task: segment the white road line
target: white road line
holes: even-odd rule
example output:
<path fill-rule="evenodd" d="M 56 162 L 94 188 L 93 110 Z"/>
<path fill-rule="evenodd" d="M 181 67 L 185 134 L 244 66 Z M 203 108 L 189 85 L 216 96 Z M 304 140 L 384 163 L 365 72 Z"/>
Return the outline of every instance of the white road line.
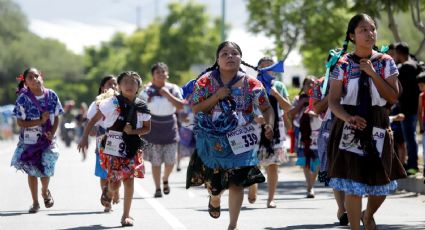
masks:
<path fill-rule="evenodd" d="M 174 216 L 161 204 L 154 198 L 151 198 L 151 194 L 146 191 L 140 184 L 136 183 L 134 183 L 135 191 L 144 198 L 144 199 L 161 217 L 175 230 L 187 230 L 187 228 Z"/>

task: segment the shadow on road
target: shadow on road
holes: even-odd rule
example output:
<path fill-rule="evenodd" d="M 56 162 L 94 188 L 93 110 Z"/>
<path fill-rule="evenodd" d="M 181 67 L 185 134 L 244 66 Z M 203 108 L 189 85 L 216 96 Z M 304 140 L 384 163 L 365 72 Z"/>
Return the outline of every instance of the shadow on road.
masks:
<path fill-rule="evenodd" d="M 318 225 L 310 224 L 300 225 L 296 225 L 278 228 L 267 227 L 263 229 L 270 230 L 299 230 L 304 229 L 302 230 L 309 229 L 349 229 L 348 225 L 344 227 L 342 226 L 338 226 L 336 222 L 335 224 L 327 224 L 323 225 L 323 224 Z M 410 225 L 387 225 L 383 224 L 383 225 L 378 224 L 378 228 L 382 230 L 415 230 L 424 229 L 425 225 L 418 225 L 414 226 Z"/>
<path fill-rule="evenodd" d="M 88 211 L 86 212 L 75 212 L 59 213 L 51 213 L 47 215 L 52 216 L 66 216 L 70 215 L 68 216 L 77 215 L 83 215 L 98 214 L 102 214 L 106 212 L 100 211 Z"/>
<path fill-rule="evenodd" d="M 121 228 L 121 224 L 120 226 L 108 227 L 107 227 L 100 225 L 93 225 L 89 226 L 83 226 L 71 228 L 57 229 L 60 230 L 87 230 L 108 229 L 112 229 Z"/>
<path fill-rule="evenodd" d="M 0 213 L 0 217 L 18 216 L 20 215 L 29 214 L 28 211 L 1 211 Z"/>

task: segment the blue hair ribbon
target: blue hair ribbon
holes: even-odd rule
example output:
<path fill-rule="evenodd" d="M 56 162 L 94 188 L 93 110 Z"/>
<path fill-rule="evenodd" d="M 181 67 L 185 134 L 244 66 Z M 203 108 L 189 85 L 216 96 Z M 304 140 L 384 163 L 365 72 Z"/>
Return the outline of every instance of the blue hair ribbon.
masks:
<path fill-rule="evenodd" d="M 261 81 L 267 92 L 267 94 L 270 94 L 270 92 L 272 85 L 272 81 L 276 78 L 267 73 L 269 71 L 283 73 L 284 71 L 284 62 L 282 61 L 278 61 L 278 62 L 270 66 L 263 68 L 259 70 L 259 75 L 258 73 L 257 78 L 260 82 Z"/>

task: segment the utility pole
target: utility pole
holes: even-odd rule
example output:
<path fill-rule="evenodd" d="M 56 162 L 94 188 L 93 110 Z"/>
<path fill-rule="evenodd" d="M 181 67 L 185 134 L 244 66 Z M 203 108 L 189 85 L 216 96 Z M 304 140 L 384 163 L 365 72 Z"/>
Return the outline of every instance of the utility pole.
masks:
<path fill-rule="evenodd" d="M 225 12 L 226 6 L 225 8 L 226 1 L 224 0 L 222 0 L 221 15 L 221 40 L 223 43 L 226 39 L 225 28 Z"/>
<path fill-rule="evenodd" d="M 136 7 L 136 22 L 137 30 L 141 29 L 141 6 L 138 4 Z"/>

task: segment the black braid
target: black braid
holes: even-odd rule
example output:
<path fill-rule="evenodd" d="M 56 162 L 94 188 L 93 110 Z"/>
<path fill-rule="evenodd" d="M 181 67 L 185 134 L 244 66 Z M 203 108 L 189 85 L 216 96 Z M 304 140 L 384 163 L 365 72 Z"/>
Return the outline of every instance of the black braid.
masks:
<path fill-rule="evenodd" d="M 197 76 L 196 80 L 197 80 L 206 73 L 216 69 L 218 68 L 218 64 L 216 61 L 214 64 L 206 69 Z"/>
<path fill-rule="evenodd" d="M 241 59 L 241 64 L 242 64 L 255 70 L 255 71 L 259 71 L 259 68 L 254 66 L 247 63 L 242 60 Z"/>

